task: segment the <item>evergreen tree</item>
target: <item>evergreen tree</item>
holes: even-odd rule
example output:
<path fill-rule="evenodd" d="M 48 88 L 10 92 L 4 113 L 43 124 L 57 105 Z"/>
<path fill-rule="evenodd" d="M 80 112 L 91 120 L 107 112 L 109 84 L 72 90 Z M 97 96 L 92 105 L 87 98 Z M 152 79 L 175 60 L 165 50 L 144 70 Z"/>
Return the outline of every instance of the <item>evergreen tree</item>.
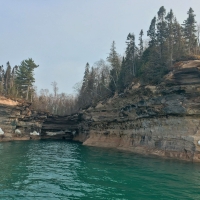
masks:
<path fill-rule="evenodd" d="M 4 65 L 0 66 L 0 94 L 4 94 L 4 70 L 3 66 Z"/>
<path fill-rule="evenodd" d="M 144 36 L 143 30 L 141 30 L 139 36 L 139 57 L 141 58 L 144 50 L 143 43 L 143 34 Z"/>
<path fill-rule="evenodd" d="M 34 73 L 33 75 L 34 69 L 38 67 L 30 57 L 29 59 L 25 60 L 22 61 L 20 66 L 18 68 L 16 72 L 16 79 L 17 89 L 19 93 L 19 95 L 27 99 L 31 99 L 31 93 L 33 85 L 34 81 L 35 83 Z"/>
<path fill-rule="evenodd" d="M 87 61 L 85 68 L 85 70 L 82 84 L 79 96 L 79 100 L 78 100 L 81 108 L 82 107 L 83 107 L 87 105 L 89 94 L 88 88 L 89 80 L 90 70 L 90 66 L 88 62 Z"/>
<path fill-rule="evenodd" d="M 159 51 L 157 46 L 159 43 L 157 37 L 158 36 L 156 28 L 156 24 L 157 20 L 156 17 L 154 17 L 151 22 L 149 29 L 147 32 L 147 36 L 150 36 L 149 47 L 144 51 L 142 59 L 142 64 L 140 72 L 140 76 L 142 76 L 142 79 L 147 82 L 152 83 L 152 77 L 153 75 L 155 79 L 159 79 L 157 77 L 157 73 L 161 71 L 159 70 L 158 72 L 158 66 L 160 63 L 160 51 Z M 158 28 L 158 23 L 160 23 L 160 21 L 158 21 L 157 26 Z"/>
<path fill-rule="evenodd" d="M 156 45 L 156 17 L 154 17 L 151 22 L 149 29 L 147 32 L 147 36 L 151 37 L 150 38 L 149 45 L 151 47 Z"/>
<path fill-rule="evenodd" d="M 89 73 L 90 67 L 88 62 L 87 62 L 85 67 L 85 71 L 84 74 L 82 87 L 81 91 L 83 92 L 87 87 L 88 85 Z"/>
<path fill-rule="evenodd" d="M 173 56 L 173 51 L 174 35 L 174 15 L 172 9 L 171 9 L 169 13 L 168 13 L 166 17 L 167 23 L 167 27 L 168 43 L 168 53 L 170 64 L 170 66 L 172 66 Z"/>
<path fill-rule="evenodd" d="M 127 37 L 127 42 L 126 40 L 127 46 L 125 54 L 126 53 L 125 59 L 123 56 L 122 65 L 121 63 L 121 68 L 119 76 L 118 84 L 118 91 L 121 92 L 131 83 L 136 74 L 136 58 L 137 54 L 136 54 L 138 49 L 137 48 L 135 44 L 135 38 L 134 34 L 129 33 Z"/>
<path fill-rule="evenodd" d="M 9 62 L 7 62 L 7 68 L 4 76 L 5 84 L 4 83 L 6 94 L 9 94 L 10 85 L 11 79 L 11 67 Z"/>
<path fill-rule="evenodd" d="M 165 63 L 164 62 L 164 57 L 165 55 L 164 50 L 166 49 L 165 47 L 165 43 L 167 36 L 167 25 L 165 19 L 166 11 L 163 5 L 159 10 L 158 12 L 158 16 L 157 31 L 157 41 L 159 46 L 160 58 L 161 64 Z"/>
<path fill-rule="evenodd" d="M 121 68 L 118 81 L 117 83 L 118 91 L 119 93 L 123 92 L 124 88 L 125 90 L 126 84 L 125 78 L 126 70 L 127 70 L 126 67 L 125 58 L 123 57 L 122 61 Z"/>
<path fill-rule="evenodd" d="M 95 80 L 96 76 L 95 78 L 96 73 L 95 75 L 95 70 L 92 66 L 91 71 L 89 75 L 88 83 L 88 87 L 87 90 L 88 88 L 89 100 L 88 98 L 90 104 L 92 101 L 92 97 L 94 97 L 95 93 L 96 85 L 97 87 L 96 82 L 96 78 Z"/>
<path fill-rule="evenodd" d="M 99 94 L 101 95 L 101 99 L 107 97 L 107 95 L 108 95 L 110 91 L 107 87 L 106 80 L 106 76 L 104 71 L 102 69 L 101 75 L 99 87 Z"/>
<path fill-rule="evenodd" d="M 133 76 L 135 76 L 136 72 L 135 59 L 137 48 L 135 42 L 135 35 L 130 33 L 129 33 L 127 37 L 126 45 L 127 43 L 126 53 L 125 51 L 126 55 L 125 59 L 127 70 L 126 69 L 126 74 L 127 84 Z"/>
<path fill-rule="evenodd" d="M 16 85 L 15 81 L 16 77 L 16 72 L 18 68 L 18 66 L 14 66 L 16 67 L 13 67 L 11 74 L 10 85 L 10 89 L 9 94 L 12 96 L 16 96 L 17 95 L 16 90 Z"/>
<path fill-rule="evenodd" d="M 183 23 L 183 30 L 185 39 L 187 43 L 188 53 L 189 54 L 193 53 L 192 52 L 193 49 L 193 52 L 197 44 L 197 40 L 196 33 L 197 32 L 196 27 L 195 15 L 193 10 L 191 7 L 188 12 L 187 11 L 188 17 Z"/>
<path fill-rule="evenodd" d="M 173 56 L 175 60 L 179 59 L 183 56 L 184 56 L 186 52 L 185 51 L 185 42 L 183 37 L 182 28 L 180 24 L 178 22 L 176 18 L 174 19 L 173 30 L 174 41 L 173 50 Z"/>
<path fill-rule="evenodd" d="M 114 93 L 116 91 L 117 87 L 117 85 L 116 84 L 119 76 L 120 70 L 120 61 L 118 53 L 116 51 L 115 43 L 113 40 L 113 43 L 112 43 L 109 55 L 107 58 L 107 60 L 110 64 L 111 65 L 110 76 L 110 82 L 109 86 L 110 90 Z"/>

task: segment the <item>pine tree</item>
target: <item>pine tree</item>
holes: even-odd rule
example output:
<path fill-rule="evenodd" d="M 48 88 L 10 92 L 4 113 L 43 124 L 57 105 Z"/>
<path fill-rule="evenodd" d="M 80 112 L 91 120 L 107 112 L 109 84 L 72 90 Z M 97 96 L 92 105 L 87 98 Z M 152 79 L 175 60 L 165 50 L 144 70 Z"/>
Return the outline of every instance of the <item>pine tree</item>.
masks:
<path fill-rule="evenodd" d="M 20 66 L 18 66 L 18 68 L 16 72 L 16 81 L 18 92 L 22 97 L 28 99 L 26 100 L 31 99 L 31 90 L 35 81 L 34 74 L 33 75 L 34 69 L 38 67 L 30 57 L 29 59 L 25 60 L 22 61 Z"/>
<path fill-rule="evenodd" d="M 11 77 L 11 70 L 12 70 L 9 62 L 7 62 L 7 68 L 4 76 L 5 84 L 4 83 L 6 94 L 9 94 L 10 87 Z"/>
<path fill-rule="evenodd" d="M 90 66 L 88 62 L 87 61 L 85 68 L 85 70 L 83 80 L 82 87 L 81 91 L 83 91 L 87 88 L 88 84 L 89 74 Z"/>
<path fill-rule="evenodd" d="M 157 31 L 157 41 L 159 46 L 160 56 L 160 60 L 162 65 L 164 62 L 164 58 L 163 58 L 165 55 L 164 50 L 166 49 L 165 47 L 165 43 L 167 36 L 167 25 L 165 19 L 166 11 L 164 7 L 163 5 L 159 10 L 158 12 L 158 16 Z"/>
<path fill-rule="evenodd" d="M 187 43 L 188 53 L 189 54 L 193 53 L 191 52 L 193 51 L 194 53 L 194 50 L 197 44 L 197 40 L 196 33 L 197 32 L 196 28 L 196 24 L 194 11 L 191 7 L 188 12 L 187 11 L 188 17 L 183 23 L 183 30 L 185 39 Z"/>
<path fill-rule="evenodd" d="M 174 35 L 174 22 L 173 24 L 174 20 L 174 15 L 172 9 L 171 9 L 169 13 L 168 13 L 166 17 L 167 23 L 167 27 L 168 43 L 168 52 L 170 64 L 170 66 L 172 66 L 173 56 L 173 51 Z"/>
<path fill-rule="evenodd" d="M 9 90 L 10 95 L 14 97 L 15 96 L 17 95 L 16 89 L 16 85 L 15 81 L 16 77 L 16 72 L 18 68 L 18 66 L 14 66 L 16 67 L 13 67 L 11 74 L 10 85 L 10 92 Z"/>
<path fill-rule="evenodd" d="M 95 70 L 92 66 L 91 71 L 89 75 L 88 82 L 88 89 L 87 87 L 88 91 L 89 97 L 88 95 L 89 99 L 88 97 L 89 103 L 89 105 L 92 101 L 92 97 L 94 97 L 97 84 L 96 86 L 96 81 L 95 77 L 96 79 L 95 74 L 96 76 L 95 71 Z"/>
<path fill-rule="evenodd" d="M 4 70 L 3 66 L 4 65 L 0 66 L 0 94 L 4 94 Z"/>
<path fill-rule="evenodd" d="M 184 56 L 186 52 L 185 51 L 185 42 L 183 37 L 182 28 L 180 24 L 178 22 L 176 18 L 174 19 L 173 30 L 174 41 L 173 50 L 173 56 L 175 60 L 179 59 L 183 56 Z"/>
<path fill-rule="evenodd" d="M 110 52 L 108 58 L 107 56 L 107 61 L 109 62 L 111 66 L 110 75 L 110 82 L 109 86 L 110 90 L 114 93 L 116 91 L 117 87 L 117 85 L 116 84 L 119 76 L 120 68 L 120 61 L 118 53 L 116 51 L 115 43 L 114 40 L 111 46 Z"/>
<path fill-rule="evenodd" d="M 156 45 L 156 17 L 154 17 L 151 22 L 149 29 L 147 32 L 147 36 L 151 37 L 150 38 L 149 45 L 151 47 Z"/>
<path fill-rule="evenodd" d="M 143 43 L 143 38 L 142 38 L 144 34 L 143 31 L 144 30 L 141 30 L 139 36 L 139 57 L 141 58 L 144 50 Z"/>
<path fill-rule="evenodd" d="M 126 75 L 130 77 L 126 79 L 128 83 L 132 77 L 135 76 L 136 72 L 135 59 L 136 52 L 137 48 L 135 42 L 135 35 L 130 33 L 129 33 L 127 37 L 127 41 L 126 42 L 127 46 L 126 51 L 126 55 L 125 59 L 127 68 L 127 73 Z"/>
<path fill-rule="evenodd" d="M 118 81 L 117 83 L 118 91 L 119 93 L 123 92 L 123 91 L 127 85 L 126 84 L 125 78 L 126 74 L 126 70 L 127 70 L 124 56 L 122 60 L 121 68 Z"/>
<path fill-rule="evenodd" d="M 136 74 L 136 58 L 137 54 L 136 54 L 138 49 L 137 48 L 135 44 L 135 38 L 134 34 L 129 33 L 127 37 L 126 45 L 127 43 L 126 53 L 125 51 L 126 55 L 124 59 L 124 56 L 122 62 L 121 66 L 121 70 L 120 71 L 118 83 L 117 82 L 118 91 L 121 92 L 132 82 L 134 76 L 135 78 Z"/>
<path fill-rule="evenodd" d="M 163 30 L 162 29 L 163 25 L 162 24 L 164 20 L 165 13 L 165 9 L 161 7 L 158 13 L 158 22 L 155 16 L 154 18 L 153 18 L 149 27 L 149 29 L 146 34 L 150 37 L 149 46 L 143 53 L 142 59 L 140 63 L 139 77 L 146 83 L 155 84 L 159 83 L 163 74 L 164 69 L 161 60 L 162 59 L 161 54 L 161 49 L 165 47 L 164 46 L 165 41 L 162 34 L 163 34 Z"/>
<path fill-rule="evenodd" d="M 107 88 L 106 80 L 106 76 L 104 71 L 102 69 L 101 74 L 99 88 L 99 92 L 101 96 L 101 99 L 107 97 L 107 96 L 110 92 L 109 88 Z"/>

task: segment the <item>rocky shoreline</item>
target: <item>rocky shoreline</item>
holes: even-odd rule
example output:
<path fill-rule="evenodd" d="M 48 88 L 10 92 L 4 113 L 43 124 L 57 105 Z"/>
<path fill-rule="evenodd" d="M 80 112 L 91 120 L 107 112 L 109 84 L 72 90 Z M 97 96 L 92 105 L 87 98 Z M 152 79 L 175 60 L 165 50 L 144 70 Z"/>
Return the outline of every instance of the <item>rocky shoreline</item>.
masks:
<path fill-rule="evenodd" d="M 143 85 L 136 82 L 122 94 L 116 95 L 112 98 L 98 104 L 94 107 L 82 111 L 77 114 L 69 116 L 53 116 L 43 112 L 37 112 L 30 109 L 30 104 L 24 102 L 22 103 L 1 97 L 0 100 L 0 127 L 4 133 L 0 137 L 0 141 L 39 139 L 65 139 L 79 141 L 85 145 L 116 148 L 149 155 L 155 155 L 163 157 L 180 159 L 189 161 L 200 162 L 200 130 L 200 60 L 187 61 L 176 63 L 169 73 L 164 78 L 162 83 L 156 86 L 148 85 Z"/>
<path fill-rule="evenodd" d="M 32 104 L 24 101 L 17 101 L 4 97 L 0 97 L 0 141 L 24 140 L 28 140 L 51 139 L 72 139 L 72 131 L 68 130 L 68 127 L 73 129 L 75 127 L 72 127 L 73 123 L 66 125 L 67 121 L 69 123 L 72 116 L 65 117 L 57 116 L 53 116 L 46 112 L 39 112 L 31 109 L 30 106 Z M 73 117 L 72 122 L 77 124 Z"/>
<path fill-rule="evenodd" d="M 95 108 L 91 108 L 84 111 L 85 118 L 89 119 L 91 121 L 89 127 L 89 138 L 82 144 L 86 145 L 106 147 L 112 147 L 127 150 L 138 153 L 150 155 L 155 155 L 163 157 L 199 162 L 200 160 L 200 147 L 198 143 L 200 143 L 200 86 L 200 61 L 198 60 L 175 63 L 177 64 L 171 69 L 170 73 L 165 76 L 163 81 L 159 86 L 141 85 L 136 82 L 123 94 L 116 96 L 105 103 L 101 101 Z"/>

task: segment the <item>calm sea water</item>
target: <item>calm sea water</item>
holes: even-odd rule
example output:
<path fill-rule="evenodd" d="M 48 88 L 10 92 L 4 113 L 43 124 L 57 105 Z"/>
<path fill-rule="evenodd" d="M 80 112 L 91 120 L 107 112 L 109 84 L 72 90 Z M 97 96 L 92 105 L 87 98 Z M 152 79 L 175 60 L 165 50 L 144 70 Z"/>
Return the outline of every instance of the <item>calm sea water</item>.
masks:
<path fill-rule="evenodd" d="M 115 200 L 120 199 L 134 199 L 138 200 L 149 199 L 161 199 L 165 200 L 174 199 L 182 200 L 187 199 L 200 199 L 200 164 L 180 161 L 151 158 L 127 152 L 109 149 L 82 146 L 81 144 L 63 141 L 21 141 L 15 142 L 0 143 L 0 199 L 7 200 L 14 199 L 12 200 L 53 199 L 61 199 L 65 200 L 70 199 L 110 199 Z"/>

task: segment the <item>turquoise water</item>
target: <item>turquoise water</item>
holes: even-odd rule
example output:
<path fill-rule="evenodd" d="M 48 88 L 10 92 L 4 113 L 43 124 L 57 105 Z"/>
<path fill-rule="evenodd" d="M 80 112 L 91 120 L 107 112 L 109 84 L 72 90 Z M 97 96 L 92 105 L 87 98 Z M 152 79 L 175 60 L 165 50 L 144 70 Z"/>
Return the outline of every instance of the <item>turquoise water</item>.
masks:
<path fill-rule="evenodd" d="M 0 143 L 0 199 L 6 200 L 11 199 L 15 200 L 50 199 L 106 199 L 110 199 L 115 200 L 120 199 L 134 199 L 138 200 L 149 199 L 161 199 L 165 200 L 174 199 L 200 199 L 200 164 L 173 160 L 168 160 L 143 156 L 127 152 L 109 149 L 82 146 L 81 144 L 62 141 L 21 141 L 15 142 Z"/>

